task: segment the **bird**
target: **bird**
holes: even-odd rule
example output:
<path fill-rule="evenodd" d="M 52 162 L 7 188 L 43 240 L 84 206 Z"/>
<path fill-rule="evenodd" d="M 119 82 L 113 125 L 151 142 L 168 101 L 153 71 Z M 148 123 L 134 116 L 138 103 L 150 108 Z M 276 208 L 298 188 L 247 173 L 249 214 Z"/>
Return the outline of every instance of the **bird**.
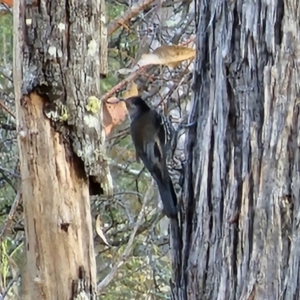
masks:
<path fill-rule="evenodd" d="M 168 218 L 172 219 L 177 218 L 178 211 L 177 202 L 177 198 L 170 175 L 168 171 L 167 163 L 170 159 L 173 151 L 172 147 L 174 134 L 175 130 L 168 119 L 162 115 L 158 113 L 155 109 L 151 109 L 141 96 L 133 96 L 122 100 L 125 101 L 126 107 L 131 121 L 130 126 L 130 132 L 136 152 L 136 160 L 139 162 L 141 158 L 144 165 L 149 172 L 156 183 L 158 188 L 163 205 L 163 211 Z"/>

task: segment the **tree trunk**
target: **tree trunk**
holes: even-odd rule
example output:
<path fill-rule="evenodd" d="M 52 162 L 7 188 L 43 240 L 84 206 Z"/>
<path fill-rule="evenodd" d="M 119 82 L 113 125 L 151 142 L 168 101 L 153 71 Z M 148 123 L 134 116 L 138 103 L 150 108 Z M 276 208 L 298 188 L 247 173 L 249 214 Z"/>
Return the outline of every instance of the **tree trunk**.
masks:
<path fill-rule="evenodd" d="M 194 105 L 190 121 L 198 121 L 189 131 L 187 149 L 188 154 L 185 181 L 185 191 L 182 262 L 181 271 L 181 281 L 176 283 L 176 299 L 204 300 L 239 299 L 273 300 L 278 299 L 299 299 L 299 262 L 300 258 L 299 219 L 300 158 L 299 121 L 299 82 L 298 65 L 300 4 L 298 0 L 250 1 L 200 1 L 196 2 L 197 44 L 197 55 L 194 77 Z"/>
<path fill-rule="evenodd" d="M 100 58 L 100 52 L 106 53 L 105 44 L 100 45 L 106 36 L 103 26 L 103 10 L 101 15 L 100 7 L 104 9 L 104 0 L 96 0 L 87 2 L 42 0 L 38 2 L 24 1 L 15 1 L 14 6 L 14 79 L 17 117 L 18 139 L 20 154 L 20 168 L 22 180 L 21 190 L 24 209 L 26 243 L 25 247 L 26 257 L 25 271 L 22 277 L 24 286 L 22 299 L 72 299 L 83 293 L 90 299 L 96 298 L 96 268 L 93 244 L 93 236 L 91 220 L 89 189 L 98 194 L 103 192 L 104 188 L 101 184 L 101 178 L 105 178 L 104 171 L 106 167 L 103 155 L 104 141 L 101 120 L 101 102 L 95 97 L 99 96 L 99 81 L 100 73 L 106 73 L 105 58 Z"/>

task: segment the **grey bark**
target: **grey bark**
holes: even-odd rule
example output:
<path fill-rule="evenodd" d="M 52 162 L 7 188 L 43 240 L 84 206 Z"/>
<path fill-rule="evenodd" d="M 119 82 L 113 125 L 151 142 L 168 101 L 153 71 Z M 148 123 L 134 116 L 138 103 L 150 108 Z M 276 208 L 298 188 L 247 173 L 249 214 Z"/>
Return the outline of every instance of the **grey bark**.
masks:
<path fill-rule="evenodd" d="M 93 299 L 97 298 L 96 283 L 96 271 L 90 203 L 90 192 L 99 194 L 109 190 L 110 181 L 107 171 L 108 167 L 104 154 L 104 136 L 102 128 L 102 107 L 99 98 L 99 78 L 106 70 L 104 57 L 100 58 L 100 53 L 106 53 L 105 30 L 103 26 L 105 22 L 103 0 L 96 0 L 87 2 L 69 1 L 54 1 L 42 0 L 37 2 L 27 1 L 16 1 L 14 5 L 14 82 L 16 103 L 18 142 L 20 155 L 21 193 L 23 204 L 26 241 L 24 249 L 26 260 L 22 277 L 23 284 L 22 299 Z"/>
<path fill-rule="evenodd" d="M 196 1 L 197 53 L 194 76 L 194 106 L 189 121 L 197 121 L 197 125 L 189 130 L 187 148 L 187 161 L 184 196 L 183 255 L 180 282 L 176 282 L 174 299 L 227 299 L 299 299 L 299 263 L 300 255 L 299 232 L 300 144 L 298 136 L 299 128 L 299 32 L 300 4 L 297 0 L 251 1 L 216 1 Z"/>
<path fill-rule="evenodd" d="M 107 50 L 105 20 L 105 12 L 99 9 L 105 9 L 104 0 L 96 0 L 88 3 L 82 2 L 70 1 L 66 7 L 65 2 L 53 2 L 44 0 L 38 6 L 27 3 L 19 3 L 20 10 L 15 16 L 22 20 L 15 33 L 19 38 L 20 44 L 23 48 L 18 59 L 22 60 L 24 70 L 17 70 L 16 80 L 21 71 L 27 75 L 23 77 L 22 94 L 33 92 L 46 96 L 48 100 L 45 104 L 44 111 L 47 117 L 53 121 L 55 128 L 70 139 L 70 146 L 84 163 L 85 172 L 90 176 L 91 181 L 98 183 L 97 192 L 104 192 L 111 194 L 111 186 L 107 162 L 104 153 L 104 133 L 102 129 L 102 104 L 99 100 L 99 92 L 100 74 L 106 75 L 107 69 Z M 63 128 L 62 124 L 68 125 Z"/>

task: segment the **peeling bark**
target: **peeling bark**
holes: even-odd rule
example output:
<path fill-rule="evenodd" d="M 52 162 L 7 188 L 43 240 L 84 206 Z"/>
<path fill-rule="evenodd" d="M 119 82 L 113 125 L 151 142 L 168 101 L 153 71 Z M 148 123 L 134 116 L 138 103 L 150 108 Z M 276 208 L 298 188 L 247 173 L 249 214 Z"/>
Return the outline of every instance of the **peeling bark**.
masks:
<path fill-rule="evenodd" d="M 102 107 L 99 99 L 99 83 L 100 71 L 105 72 L 106 68 L 101 66 L 106 59 L 100 61 L 100 41 L 104 43 L 101 52 L 105 53 L 104 37 L 100 34 L 106 31 L 100 25 L 100 18 L 103 26 L 103 16 L 105 12 L 100 13 L 100 0 L 87 2 L 42 0 L 37 2 L 25 1 L 17 1 L 14 6 L 14 79 L 16 103 L 18 139 L 20 153 L 21 191 L 24 209 L 26 243 L 25 247 L 26 257 L 26 264 L 23 276 L 23 292 L 22 299 L 70 299 L 85 295 L 89 299 L 96 298 L 96 268 L 93 241 L 89 191 L 100 193 L 110 190 L 107 170 L 108 166 L 104 156 L 104 136 L 102 128 Z M 77 286 L 82 286 L 82 292 Z"/>
<path fill-rule="evenodd" d="M 197 125 L 189 130 L 187 149 L 188 156 L 185 183 L 185 216 L 183 232 L 183 257 L 181 281 L 176 283 L 179 290 L 174 299 L 254 299 L 258 300 L 273 299 L 298 299 L 300 282 L 299 273 L 300 259 L 299 246 L 299 191 L 300 187 L 299 162 L 299 77 L 298 65 L 300 4 L 297 0 L 251 1 L 242 0 L 238 1 L 196 1 L 197 43 L 197 56 L 194 76 L 194 105 L 190 121 L 197 120 Z"/>
<path fill-rule="evenodd" d="M 88 272 L 90 280 L 95 284 L 96 279 L 95 264 L 89 197 L 88 182 L 82 164 L 78 158 L 69 156 L 59 133 L 55 132 L 43 115 L 43 100 L 34 93 L 22 99 L 22 108 L 19 112 L 18 119 L 24 121 L 24 127 L 20 130 L 26 131 L 26 136 L 19 138 L 20 152 L 20 164 L 22 179 L 22 196 L 24 208 L 26 241 L 26 256 L 29 279 L 26 287 L 29 299 L 70 299 L 70 290 L 72 280 L 77 279 L 79 267 L 83 265 Z"/>
<path fill-rule="evenodd" d="M 14 14 L 16 43 L 15 44 L 17 64 L 23 67 L 14 75 L 17 81 L 22 80 L 21 90 L 22 96 L 34 91 L 45 98 L 44 114 L 53 121 L 53 126 L 64 135 L 65 140 L 69 140 L 71 149 L 84 163 L 85 172 L 99 185 L 96 194 L 106 193 L 112 194 L 108 164 L 105 155 L 104 141 L 105 137 L 102 124 L 102 105 L 100 99 L 100 72 L 104 73 L 107 69 L 107 61 L 104 56 L 107 52 L 105 40 L 106 32 L 103 23 L 105 19 L 105 12 L 100 12 L 100 8 L 105 8 L 102 0 L 96 0 L 89 2 L 70 1 L 66 4 L 63 0 L 57 1 L 44 0 L 38 3 L 21 2 L 16 5 Z"/>

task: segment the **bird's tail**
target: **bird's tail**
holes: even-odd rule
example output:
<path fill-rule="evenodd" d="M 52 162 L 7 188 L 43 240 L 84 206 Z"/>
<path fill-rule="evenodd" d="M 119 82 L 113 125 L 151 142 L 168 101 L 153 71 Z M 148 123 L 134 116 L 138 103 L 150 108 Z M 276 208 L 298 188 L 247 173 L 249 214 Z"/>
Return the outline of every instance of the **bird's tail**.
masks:
<path fill-rule="evenodd" d="M 178 209 L 177 208 L 177 198 L 171 179 L 170 179 L 162 183 L 158 182 L 157 182 L 160 195 L 163 204 L 164 210 L 164 212 L 167 216 L 169 219 L 177 218 Z"/>

